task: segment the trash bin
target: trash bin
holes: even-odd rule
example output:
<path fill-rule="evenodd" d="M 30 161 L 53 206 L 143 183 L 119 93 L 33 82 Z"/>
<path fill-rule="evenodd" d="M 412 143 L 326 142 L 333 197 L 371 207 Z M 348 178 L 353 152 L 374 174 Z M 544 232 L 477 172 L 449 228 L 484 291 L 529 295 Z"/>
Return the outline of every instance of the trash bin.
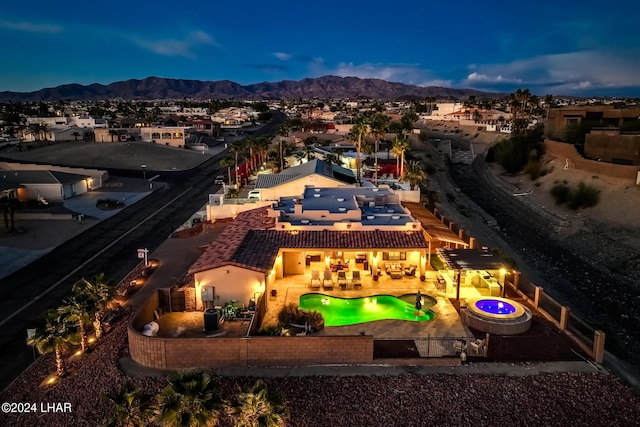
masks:
<path fill-rule="evenodd" d="M 220 313 L 217 309 L 207 309 L 204 313 L 204 331 L 206 332 L 218 330 L 219 327 Z"/>

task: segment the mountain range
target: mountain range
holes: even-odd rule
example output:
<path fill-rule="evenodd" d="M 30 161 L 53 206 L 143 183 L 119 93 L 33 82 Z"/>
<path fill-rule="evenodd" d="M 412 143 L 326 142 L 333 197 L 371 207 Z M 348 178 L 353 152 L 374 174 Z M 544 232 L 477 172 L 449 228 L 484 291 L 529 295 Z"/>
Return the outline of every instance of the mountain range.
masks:
<path fill-rule="evenodd" d="M 0 101 L 40 101 L 121 99 L 125 100 L 146 99 L 195 98 L 204 99 L 230 99 L 247 100 L 328 98 L 345 99 L 364 98 L 373 99 L 396 100 L 411 98 L 425 98 L 429 97 L 466 99 L 470 96 L 493 99 L 504 97 L 505 94 L 484 92 L 470 89 L 458 89 L 432 86 L 423 87 L 376 79 L 364 79 L 353 77 L 324 76 L 317 78 L 308 78 L 298 81 L 287 80 L 276 82 L 263 82 L 244 86 L 228 80 L 214 81 L 206 81 L 150 77 L 140 80 L 132 79 L 104 85 L 96 83 L 88 85 L 68 84 L 31 92 L 0 92 Z"/>

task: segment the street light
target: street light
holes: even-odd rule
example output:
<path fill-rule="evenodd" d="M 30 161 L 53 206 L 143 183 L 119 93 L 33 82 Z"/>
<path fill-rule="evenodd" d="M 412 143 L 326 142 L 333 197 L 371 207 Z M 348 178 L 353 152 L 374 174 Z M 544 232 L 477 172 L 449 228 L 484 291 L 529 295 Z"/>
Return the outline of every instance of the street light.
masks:
<path fill-rule="evenodd" d="M 143 173 L 143 179 L 146 180 L 146 164 L 142 164 L 141 166 Z"/>

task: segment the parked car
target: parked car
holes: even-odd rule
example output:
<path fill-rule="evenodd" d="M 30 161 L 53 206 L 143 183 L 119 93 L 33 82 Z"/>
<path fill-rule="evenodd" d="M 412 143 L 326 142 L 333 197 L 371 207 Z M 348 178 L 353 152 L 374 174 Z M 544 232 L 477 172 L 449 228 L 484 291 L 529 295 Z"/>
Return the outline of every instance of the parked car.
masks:
<path fill-rule="evenodd" d="M 251 200 L 254 200 L 259 201 L 260 199 L 260 190 L 251 190 L 248 194 L 247 198 Z"/>
<path fill-rule="evenodd" d="M 223 175 L 219 175 L 215 178 L 214 183 L 216 185 L 222 185 L 225 183 L 226 177 Z"/>

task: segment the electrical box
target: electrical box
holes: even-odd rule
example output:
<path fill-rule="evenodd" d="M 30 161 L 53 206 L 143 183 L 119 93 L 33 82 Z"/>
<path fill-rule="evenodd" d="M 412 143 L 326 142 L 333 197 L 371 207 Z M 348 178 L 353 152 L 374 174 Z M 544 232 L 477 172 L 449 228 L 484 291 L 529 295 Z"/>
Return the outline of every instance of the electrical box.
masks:
<path fill-rule="evenodd" d="M 214 300 L 214 287 L 212 286 L 203 286 L 201 290 L 201 300 L 204 302 L 213 302 Z"/>

